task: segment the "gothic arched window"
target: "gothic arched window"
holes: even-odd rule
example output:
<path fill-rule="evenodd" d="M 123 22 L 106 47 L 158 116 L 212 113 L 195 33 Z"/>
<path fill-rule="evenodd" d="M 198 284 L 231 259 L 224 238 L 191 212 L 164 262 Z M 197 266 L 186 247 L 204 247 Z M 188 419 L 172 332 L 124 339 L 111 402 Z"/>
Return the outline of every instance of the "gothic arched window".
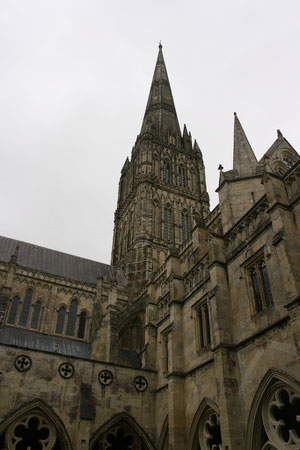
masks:
<path fill-rule="evenodd" d="M 60 334 L 62 334 L 64 326 L 66 311 L 64 306 L 61 306 L 59 310 L 58 309 L 57 317 L 57 321 L 56 326 L 55 333 Z"/>
<path fill-rule="evenodd" d="M 251 264 L 249 268 L 253 295 L 254 300 L 255 312 L 259 312 L 266 308 L 270 308 L 273 304 L 273 299 L 271 290 L 270 283 L 264 258 L 261 257 Z"/>
<path fill-rule="evenodd" d="M 164 210 L 164 231 L 163 235 L 165 240 L 171 240 L 172 238 L 172 213 L 171 208 L 167 207 L 165 207 Z"/>
<path fill-rule="evenodd" d="M 171 182 L 170 181 L 170 163 L 168 161 L 164 161 L 163 164 L 163 181 L 167 183 Z"/>
<path fill-rule="evenodd" d="M 23 303 L 19 319 L 18 325 L 22 326 L 26 326 L 27 324 L 31 304 L 32 300 L 32 296 L 33 292 L 32 289 L 27 289 L 26 293 L 25 294 Z"/>
<path fill-rule="evenodd" d="M 8 317 L 7 322 L 9 324 L 14 324 L 16 319 L 17 314 L 20 301 L 18 296 L 14 296 L 12 300 Z"/>
<path fill-rule="evenodd" d="M 74 336 L 77 317 L 78 301 L 75 299 L 71 301 L 71 302 L 68 315 L 68 319 L 66 331 L 66 335 L 70 336 Z"/>
<path fill-rule="evenodd" d="M 41 311 L 41 307 L 42 305 L 40 300 L 35 303 L 32 316 L 31 323 L 30 327 L 34 329 L 38 329 L 40 316 Z"/>
<path fill-rule="evenodd" d="M 189 236 L 189 225 L 188 214 L 186 213 L 181 213 L 181 228 L 182 242 L 186 240 Z"/>
<path fill-rule="evenodd" d="M 82 311 L 79 316 L 79 321 L 77 337 L 83 339 L 84 339 L 85 335 L 86 323 L 87 315 L 85 311 Z"/>
<path fill-rule="evenodd" d="M 187 186 L 186 185 L 185 168 L 182 166 L 181 166 L 179 168 L 179 186 L 183 187 Z"/>

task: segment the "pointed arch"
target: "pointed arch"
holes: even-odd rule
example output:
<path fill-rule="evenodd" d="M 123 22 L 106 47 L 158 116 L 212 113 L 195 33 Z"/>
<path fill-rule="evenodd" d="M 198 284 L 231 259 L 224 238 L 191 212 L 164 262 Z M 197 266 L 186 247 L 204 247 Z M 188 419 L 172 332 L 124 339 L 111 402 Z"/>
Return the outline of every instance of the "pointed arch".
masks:
<path fill-rule="evenodd" d="M 121 412 L 116 414 L 97 429 L 90 441 L 89 449 L 92 450 L 98 448 L 97 445 L 101 439 L 103 439 L 106 434 L 118 426 L 122 427 L 123 426 L 127 427 L 131 432 L 137 435 L 141 442 L 142 450 L 154 450 L 155 448 L 150 438 L 147 433 L 143 430 L 134 418 L 125 412 Z"/>
<path fill-rule="evenodd" d="M 218 415 L 219 414 L 219 410 L 217 405 L 211 400 L 205 397 L 200 404 L 194 416 L 191 426 L 188 439 L 188 443 L 187 448 L 193 450 L 198 450 L 199 448 L 199 436 L 198 438 L 199 431 L 199 427 L 201 419 L 205 413 L 206 411 L 211 410 L 215 411 Z"/>
<path fill-rule="evenodd" d="M 268 399 L 268 395 L 276 388 L 290 388 L 300 396 L 300 383 L 289 375 L 281 371 L 271 368 L 266 374 L 262 380 L 254 396 L 248 417 L 246 438 L 247 440 L 247 448 L 250 450 L 256 450 L 262 448 L 262 435 L 265 434 L 262 419 L 262 411 L 264 400 Z M 267 439 L 267 435 L 265 435 Z"/>
<path fill-rule="evenodd" d="M 40 417 L 47 421 L 51 426 L 55 428 L 56 432 L 56 440 L 59 444 L 59 446 L 55 448 L 59 448 L 62 450 L 72 450 L 71 442 L 67 431 L 62 421 L 59 417 L 46 403 L 39 399 L 35 399 L 24 406 L 20 407 L 9 415 L 0 425 L 0 440 L 8 432 L 11 425 L 15 422 L 23 419 L 27 416 L 35 416 Z"/>
<path fill-rule="evenodd" d="M 167 415 L 164 421 L 161 431 L 158 444 L 158 450 L 167 450 L 169 447 L 169 438 L 168 419 L 168 415 Z"/>

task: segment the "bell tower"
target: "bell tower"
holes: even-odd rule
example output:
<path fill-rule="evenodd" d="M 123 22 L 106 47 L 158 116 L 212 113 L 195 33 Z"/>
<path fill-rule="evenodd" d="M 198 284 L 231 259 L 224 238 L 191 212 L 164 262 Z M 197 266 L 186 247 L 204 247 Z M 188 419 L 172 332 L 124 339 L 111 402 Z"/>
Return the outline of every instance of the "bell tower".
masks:
<path fill-rule="evenodd" d="M 163 264 L 170 248 L 177 248 L 189 237 L 195 217 L 205 217 L 209 211 L 209 199 L 206 188 L 205 170 L 201 151 L 196 141 L 192 142 L 192 138 L 185 125 L 181 133 L 168 77 L 161 44 L 160 45 L 146 109 L 141 129 L 131 153 L 131 161 L 127 158 L 122 169 L 119 185 L 118 204 L 115 214 L 115 221 L 112 254 L 112 264 L 124 268 L 129 285 L 142 286 L 156 270 Z"/>

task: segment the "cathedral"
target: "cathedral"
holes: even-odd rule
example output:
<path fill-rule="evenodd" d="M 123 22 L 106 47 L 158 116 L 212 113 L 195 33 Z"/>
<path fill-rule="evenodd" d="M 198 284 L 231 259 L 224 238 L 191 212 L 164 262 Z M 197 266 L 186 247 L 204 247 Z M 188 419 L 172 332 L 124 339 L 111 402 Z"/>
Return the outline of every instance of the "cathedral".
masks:
<path fill-rule="evenodd" d="M 211 211 L 206 185 L 205 167 L 200 147 L 186 127 L 180 128 L 162 50 L 160 45 L 141 130 L 121 171 L 117 207 L 115 213 L 111 265 L 101 263 L 0 236 L 0 450 L 35 450 L 300 450 L 300 156 L 278 129 L 275 141 L 258 161 L 238 118 L 234 113 L 233 170 L 224 171 L 219 165 L 218 205 Z"/>

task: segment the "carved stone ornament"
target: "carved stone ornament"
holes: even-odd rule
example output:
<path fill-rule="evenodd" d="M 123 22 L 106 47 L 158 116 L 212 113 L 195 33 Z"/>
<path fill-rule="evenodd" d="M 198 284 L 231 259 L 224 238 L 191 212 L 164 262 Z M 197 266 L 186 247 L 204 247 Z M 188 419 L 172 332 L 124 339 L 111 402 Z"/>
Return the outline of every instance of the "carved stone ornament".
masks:
<path fill-rule="evenodd" d="M 145 391 L 147 388 L 148 387 L 148 383 L 145 377 L 141 376 L 136 376 L 134 380 L 134 385 L 137 390 L 141 392 Z"/>
<path fill-rule="evenodd" d="M 66 362 L 64 363 L 63 363 L 59 366 L 58 371 L 62 378 L 63 378 L 67 379 L 72 377 L 74 373 L 74 368 L 72 364 Z"/>
<path fill-rule="evenodd" d="M 9 449 L 34 449 L 38 448 L 42 450 L 51 449 L 53 448 L 56 440 L 56 432 L 54 427 L 50 425 L 46 418 L 42 414 L 36 413 L 37 414 L 32 413 L 18 418 L 11 423 L 6 434 L 6 447 Z"/>
<path fill-rule="evenodd" d="M 103 370 L 99 372 L 98 377 L 100 383 L 104 385 L 109 385 L 112 383 L 113 379 L 113 373 L 108 370 Z"/>
<path fill-rule="evenodd" d="M 268 440 L 263 447 L 262 450 L 276 449 L 278 448 L 286 450 L 299 449 L 300 447 L 300 395 L 298 394 L 288 387 L 284 386 L 278 386 L 277 389 L 273 389 L 267 398 L 263 405 L 262 414 L 263 423 Z"/>
<path fill-rule="evenodd" d="M 30 357 L 26 355 L 20 355 L 16 357 L 14 364 L 17 370 L 21 372 L 24 372 L 30 369 L 32 363 Z"/>

